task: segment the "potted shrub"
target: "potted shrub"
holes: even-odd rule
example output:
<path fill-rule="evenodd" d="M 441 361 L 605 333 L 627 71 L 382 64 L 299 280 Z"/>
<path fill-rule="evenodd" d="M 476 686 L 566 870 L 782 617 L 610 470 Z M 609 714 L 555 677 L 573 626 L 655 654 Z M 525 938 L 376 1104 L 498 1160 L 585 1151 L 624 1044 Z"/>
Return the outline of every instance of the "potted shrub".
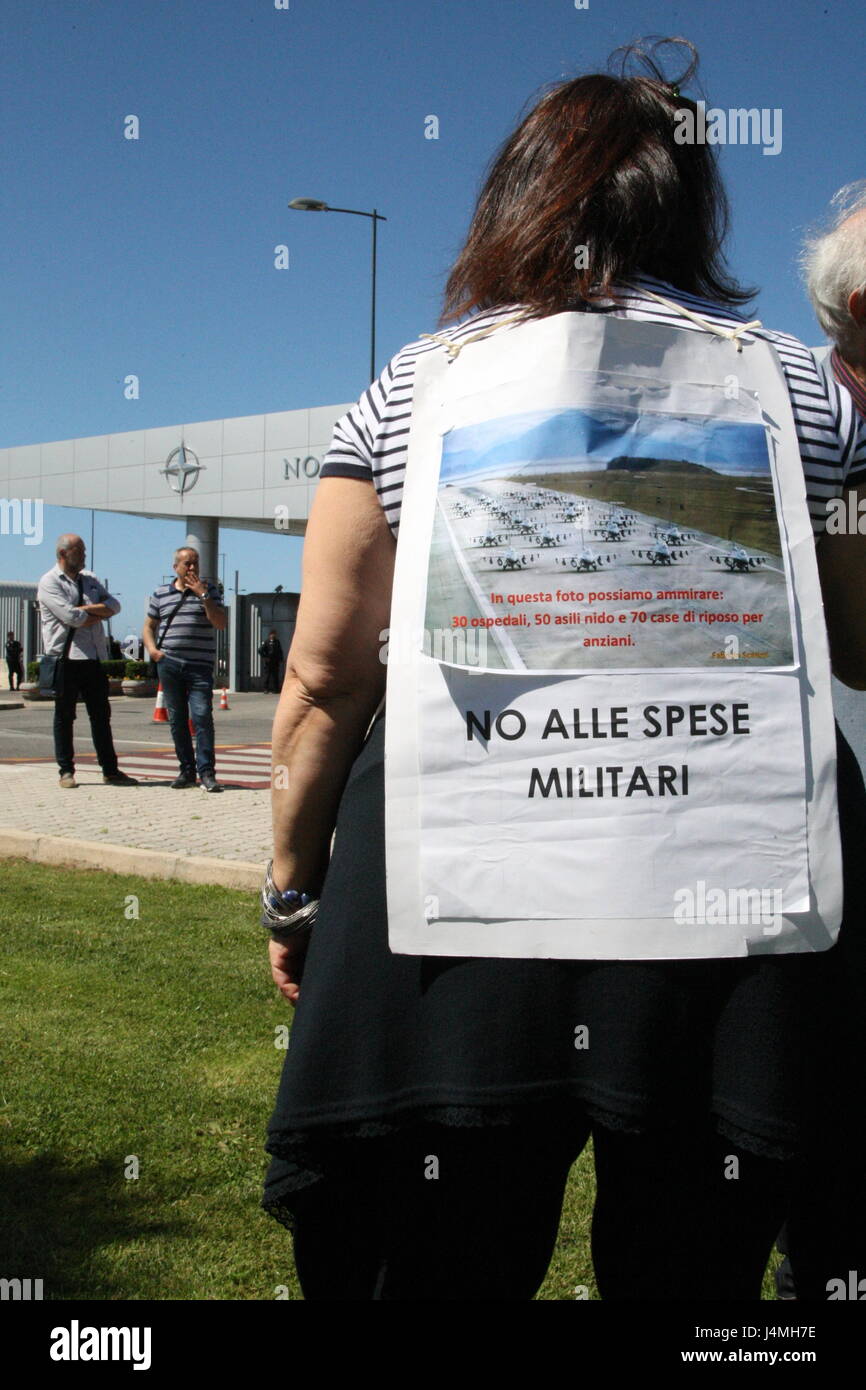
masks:
<path fill-rule="evenodd" d="M 118 696 L 123 693 L 122 684 L 125 675 L 126 659 L 102 660 L 101 665 L 108 678 L 109 684 L 109 695 Z"/>
<path fill-rule="evenodd" d="M 39 661 L 30 661 L 27 665 L 26 672 L 27 678 L 26 682 L 21 683 L 19 689 L 21 697 L 27 701 L 35 701 L 52 697 L 42 695 L 39 685 Z"/>
<path fill-rule="evenodd" d="M 149 672 L 150 662 L 128 660 L 123 663 L 125 672 L 122 684 L 122 694 L 137 697 L 151 697 L 156 694 L 158 682 L 150 677 Z"/>

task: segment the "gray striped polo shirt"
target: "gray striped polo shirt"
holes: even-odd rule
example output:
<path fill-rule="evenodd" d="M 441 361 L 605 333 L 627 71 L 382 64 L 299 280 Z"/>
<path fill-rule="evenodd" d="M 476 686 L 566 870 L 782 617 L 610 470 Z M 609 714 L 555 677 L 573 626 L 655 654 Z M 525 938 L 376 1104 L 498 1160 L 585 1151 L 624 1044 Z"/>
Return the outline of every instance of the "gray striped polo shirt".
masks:
<path fill-rule="evenodd" d="M 202 600 L 189 591 L 171 624 L 164 642 L 162 636 L 171 613 L 181 601 L 182 594 L 172 582 L 158 587 L 151 596 L 147 611 L 147 617 L 157 619 L 156 642 L 158 647 L 169 655 L 188 661 L 212 664 L 216 654 L 216 630 L 207 618 Z M 208 583 L 208 597 L 222 607 L 222 601 L 216 585 Z"/>

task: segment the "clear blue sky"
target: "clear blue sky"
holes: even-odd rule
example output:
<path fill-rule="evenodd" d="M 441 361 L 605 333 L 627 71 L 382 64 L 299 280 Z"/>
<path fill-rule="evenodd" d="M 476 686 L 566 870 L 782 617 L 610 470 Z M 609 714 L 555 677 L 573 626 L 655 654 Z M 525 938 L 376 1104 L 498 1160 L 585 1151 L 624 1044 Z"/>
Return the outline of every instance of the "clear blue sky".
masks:
<path fill-rule="evenodd" d="M 731 268 L 743 280 L 761 287 L 756 311 L 767 325 L 819 341 L 794 264 L 802 229 L 823 214 L 835 189 L 866 174 L 862 0 L 714 0 L 687 5 L 648 0 L 590 0 L 586 10 L 566 0 L 294 0 L 287 11 L 263 0 L 4 0 L 2 16 L 2 259 L 5 284 L 0 376 L 0 446 L 349 401 L 367 385 L 369 350 L 369 223 L 359 218 L 288 211 L 287 201 L 301 195 L 386 214 L 379 236 L 378 366 L 420 332 L 435 328 L 445 274 L 462 241 L 485 164 L 533 97 L 549 82 L 604 67 L 612 48 L 642 34 L 684 34 L 700 49 L 702 91 L 711 106 L 782 108 L 782 149 L 771 157 L 758 146 L 720 147 L 721 166 L 732 203 Z M 94 566 L 125 602 L 119 625 L 140 620 L 143 597 L 166 570 L 182 524 L 96 515 Z M 300 541 L 222 530 L 227 579 L 237 567 L 246 590 L 298 587 Z M 52 564 L 55 532 L 76 528 L 90 541 L 90 513 L 53 508 L 46 511 L 46 541 L 40 548 L 0 536 L 0 579 L 35 578 Z M 129 372 L 140 377 L 140 399 L 125 400 L 122 382 Z M 274 247 L 289 245 L 290 269 L 274 269 Z M 123 139 L 124 117 L 139 117 L 140 139 Z M 425 117 L 439 119 L 439 139 L 425 139 Z"/>

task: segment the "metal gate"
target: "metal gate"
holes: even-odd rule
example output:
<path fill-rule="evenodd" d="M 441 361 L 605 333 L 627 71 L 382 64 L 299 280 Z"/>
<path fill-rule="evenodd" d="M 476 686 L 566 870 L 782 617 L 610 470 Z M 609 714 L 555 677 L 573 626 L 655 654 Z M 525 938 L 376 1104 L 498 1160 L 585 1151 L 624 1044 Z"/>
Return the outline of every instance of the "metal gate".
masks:
<path fill-rule="evenodd" d="M 28 662 L 34 660 L 41 649 L 41 637 L 38 607 L 36 601 L 37 585 L 28 582 L 6 581 L 0 583 L 0 636 L 2 643 L 0 650 L 0 659 L 4 659 L 6 635 L 11 630 L 22 645 L 25 676 Z M 8 674 L 3 660 L 2 671 L 4 687 L 7 683 Z"/>
<path fill-rule="evenodd" d="M 233 686 L 238 691 L 259 690 L 263 688 L 262 660 L 259 649 L 271 629 L 275 630 L 286 658 L 293 638 L 299 599 L 298 593 L 256 593 L 236 596 L 233 608 L 232 634 L 234 645 L 233 671 L 234 677 Z"/>

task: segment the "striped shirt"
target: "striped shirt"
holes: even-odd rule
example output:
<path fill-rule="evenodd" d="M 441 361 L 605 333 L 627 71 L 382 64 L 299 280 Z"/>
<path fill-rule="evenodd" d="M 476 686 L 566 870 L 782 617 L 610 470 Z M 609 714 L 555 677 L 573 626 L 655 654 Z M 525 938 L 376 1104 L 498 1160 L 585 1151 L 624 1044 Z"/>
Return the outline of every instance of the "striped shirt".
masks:
<path fill-rule="evenodd" d="M 216 631 L 207 617 L 203 601 L 189 590 L 163 641 L 166 624 L 172 612 L 182 600 L 182 594 L 172 581 L 157 588 L 150 598 L 146 616 L 157 619 L 156 646 L 168 654 L 184 660 L 212 665 L 216 654 Z M 209 583 L 207 597 L 222 608 L 222 600 L 216 585 Z"/>
<path fill-rule="evenodd" d="M 866 422 L 860 421 L 847 391 L 821 372 L 808 348 L 790 335 L 757 328 L 742 336 L 747 343 L 753 336 L 772 344 L 779 358 L 789 393 L 805 476 L 807 497 L 814 535 L 824 530 L 828 500 L 839 495 L 845 484 L 866 483 Z M 321 468 L 320 477 L 335 476 L 372 480 L 393 534 L 398 533 L 413 397 L 415 364 L 422 355 L 442 348 L 428 339 L 419 339 L 400 350 L 353 408 L 336 422 L 332 443 Z M 732 327 L 747 321 L 743 316 L 646 276 L 636 277 L 635 288 L 617 291 L 620 301 L 575 305 L 576 309 L 645 321 L 655 321 L 693 332 L 705 331 L 641 292 L 642 286 L 665 296 L 720 327 Z M 440 334 L 455 343 L 519 311 L 520 306 L 510 305 L 479 313 Z"/>

